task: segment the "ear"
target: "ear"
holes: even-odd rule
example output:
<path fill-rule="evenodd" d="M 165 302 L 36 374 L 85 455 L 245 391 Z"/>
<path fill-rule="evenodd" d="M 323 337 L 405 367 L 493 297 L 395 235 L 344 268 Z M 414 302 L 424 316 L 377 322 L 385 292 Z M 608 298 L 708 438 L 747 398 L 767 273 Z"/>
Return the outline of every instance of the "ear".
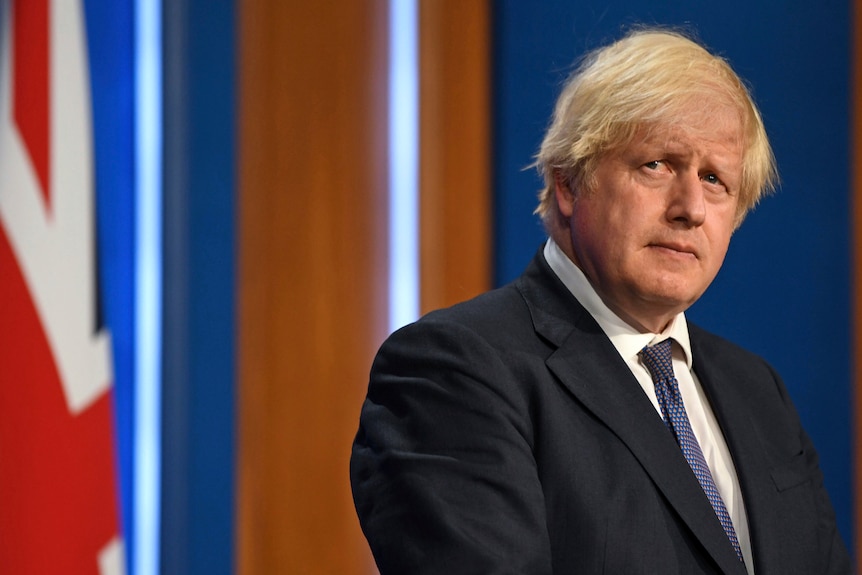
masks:
<path fill-rule="evenodd" d="M 573 207 L 575 196 L 570 179 L 563 174 L 561 170 L 555 170 L 554 177 L 555 197 L 559 214 L 567 219 L 571 217 L 573 212 Z"/>

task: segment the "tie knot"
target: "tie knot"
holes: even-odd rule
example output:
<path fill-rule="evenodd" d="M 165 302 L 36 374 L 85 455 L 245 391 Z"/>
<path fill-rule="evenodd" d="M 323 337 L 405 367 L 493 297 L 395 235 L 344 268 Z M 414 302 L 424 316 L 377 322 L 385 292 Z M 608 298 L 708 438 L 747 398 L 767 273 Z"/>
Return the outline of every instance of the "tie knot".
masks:
<path fill-rule="evenodd" d="M 667 339 L 654 345 L 644 347 L 640 353 L 642 360 L 654 379 L 662 379 L 674 377 L 673 372 L 671 344 L 671 340 Z"/>

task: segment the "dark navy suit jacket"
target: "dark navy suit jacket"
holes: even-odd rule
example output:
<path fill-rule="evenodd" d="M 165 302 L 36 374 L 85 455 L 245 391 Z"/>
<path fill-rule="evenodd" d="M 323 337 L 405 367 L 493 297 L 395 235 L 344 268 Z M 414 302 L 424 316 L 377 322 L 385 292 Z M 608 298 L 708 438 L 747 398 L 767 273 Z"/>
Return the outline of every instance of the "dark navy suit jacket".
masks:
<path fill-rule="evenodd" d="M 432 313 L 390 336 L 375 359 L 351 459 L 350 474 L 357 512 L 381 574 L 512 574 L 527 575 L 593 573 L 624 574 L 745 574 L 708 501 L 670 432 L 606 335 L 549 268 L 540 252 L 522 276 L 511 284 L 454 307 Z M 694 368 L 724 433 L 735 464 L 747 512 L 756 573 L 760 575 L 851 573 L 850 561 L 837 530 L 815 451 L 778 375 L 763 359 L 689 324 Z"/>

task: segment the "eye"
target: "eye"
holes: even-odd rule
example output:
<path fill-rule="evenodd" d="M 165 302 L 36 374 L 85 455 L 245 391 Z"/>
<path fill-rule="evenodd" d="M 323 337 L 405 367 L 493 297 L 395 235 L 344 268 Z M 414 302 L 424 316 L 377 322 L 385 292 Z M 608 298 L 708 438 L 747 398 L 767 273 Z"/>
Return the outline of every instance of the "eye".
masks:
<path fill-rule="evenodd" d="M 708 183 L 710 184 L 717 185 L 721 185 L 722 183 L 718 176 L 715 174 L 709 173 L 711 174 L 706 174 L 702 179 Z"/>
<path fill-rule="evenodd" d="M 664 162 L 660 160 L 655 160 L 653 161 L 648 162 L 643 166 L 646 168 L 650 170 L 657 170 L 662 166 Z"/>

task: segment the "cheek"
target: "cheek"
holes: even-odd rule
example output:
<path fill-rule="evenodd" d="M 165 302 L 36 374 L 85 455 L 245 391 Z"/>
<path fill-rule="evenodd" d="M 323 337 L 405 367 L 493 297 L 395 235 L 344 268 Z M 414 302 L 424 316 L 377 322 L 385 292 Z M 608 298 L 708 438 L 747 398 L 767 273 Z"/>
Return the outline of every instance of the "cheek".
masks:
<path fill-rule="evenodd" d="M 718 273 L 723 264 L 728 250 L 730 239 L 730 234 L 724 232 L 710 237 L 707 264 L 704 270 L 710 283 Z"/>
<path fill-rule="evenodd" d="M 733 216 L 730 214 L 723 214 L 727 217 L 720 218 L 716 218 L 715 224 L 709 228 L 710 246 L 715 254 L 722 260 L 727 251 L 733 234 Z"/>
<path fill-rule="evenodd" d="M 615 234 L 625 235 L 642 225 L 647 216 L 650 206 L 639 205 L 637 197 L 620 197 L 619 194 L 607 193 L 596 201 L 584 203 L 583 208 L 577 215 L 581 220 L 581 224 L 589 227 L 595 233 L 604 236 Z"/>
<path fill-rule="evenodd" d="M 617 239 L 619 235 L 625 233 L 625 226 L 618 225 L 617 220 L 618 215 L 609 210 L 584 210 L 575 221 L 576 226 L 574 232 L 579 237 L 582 242 L 594 245 L 608 245 L 612 243 Z"/>
<path fill-rule="evenodd" d="M 577 249 L 603 266 L 615 267 L 624 265 L 624 260 L 630 259 L 647 233 L 654 225 L 650 225 L 650 206 L 639 205 L 635 196 L 622 198 L 608 190 L 601 198 L 583 198 L 576 204 L 572 219 L 571 237 Z"/>
<path fill-rule="evenodd" d="M 729 247 L 730 236 L 725 236 L 719 240 L 713 245 L 712 252 L 712 257 L 714 261 L 714 266 L 716 269 L 716 273 L 723 263 Z"/>

